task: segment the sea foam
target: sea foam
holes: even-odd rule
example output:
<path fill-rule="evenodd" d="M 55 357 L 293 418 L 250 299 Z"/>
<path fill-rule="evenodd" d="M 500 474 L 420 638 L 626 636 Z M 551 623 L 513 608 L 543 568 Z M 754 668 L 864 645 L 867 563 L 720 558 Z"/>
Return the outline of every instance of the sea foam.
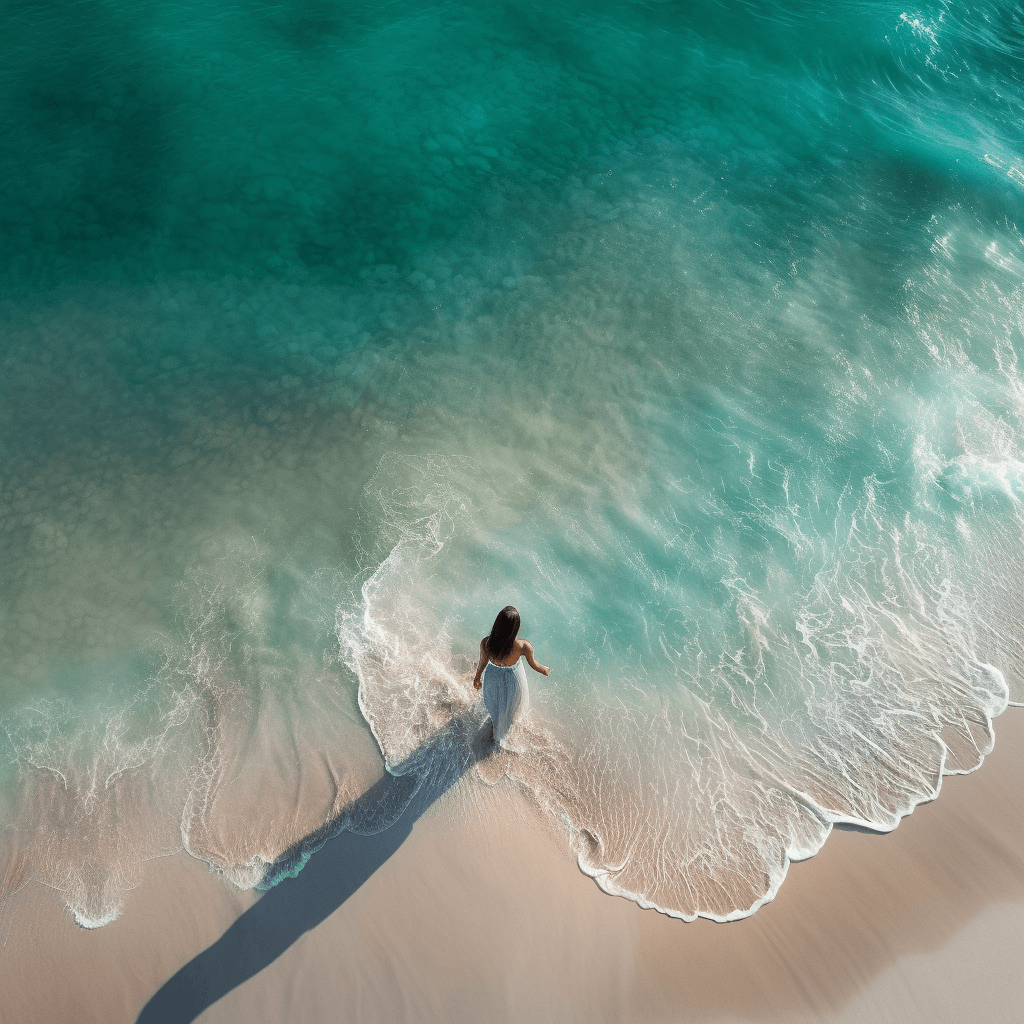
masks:
<path fill-rule="evenodd" d="M 601 888 L 684 918 L 744 916 L 773 895 L 792 860 L 812 855 L 837 821 L 885 830 L 940 791 L 944 774 L 974 771 L 993 745 L 992 717 L 1024 697 L 1021 472 L 1024 456 L 1021 95 L 1014 74 L 1021 20 L 1013 5 L 986 3 L 961 11 L 767 5 L 534 5 L 455 12 L 401 2 L 335 21 L 277 8 L 251 18 L 219 3 L 26 9 L 5 27 L 6 66 L 0 406 L 0 716 L 3 897 L 36 879 L 54 888 L 83 926 L 111 920 L 142 876 L 147 858 L 185 849 L 237 886 L 266 886 L 294 871 L 335 828 L 384 828 L 396 809 L 359 821 L 351 810 L 383 778 L 411 779 L 439 730 L 485 725 L 470 679 L 478 641 L 498 607 L 512 600 L 553 676 L 530 679 L 535 699 L 504 752 L 478 761 L 447 807 L 455 821 L 481 786 L 513 784 L 530 793 Z"/>

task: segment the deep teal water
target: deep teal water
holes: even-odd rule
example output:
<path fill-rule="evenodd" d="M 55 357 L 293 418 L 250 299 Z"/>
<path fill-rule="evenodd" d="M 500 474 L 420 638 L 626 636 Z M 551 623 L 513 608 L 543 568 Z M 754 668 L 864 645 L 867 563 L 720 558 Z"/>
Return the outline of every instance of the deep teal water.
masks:
<path fill-rule="evenodd" d="M 943 772 L 972 770 L 992 745 L 991 718 L 1024 696 L 1021 653 L 1024 285 L 1021 16 L 1010 4 L 615 3 L 292 3 L 9 3 L 0 34 L 0 232 L 0 788 L 7 863 L 60 889 L 82 924 L 112 920 L 148 856 L 185 846 L 243 886 L 471 701 L 472 657 L 497 608 L 513 601 L 552 677 L 533 677 L 533 708 L 511 750 L 480 767 L 464 790 L 510 777 L 564 823 L 583 866 L 603 887 L 680 916 L 740 917 L 774 894 L 790 860 L 815 853 L 836 820 L 888 828 L 938 790 Z"/>

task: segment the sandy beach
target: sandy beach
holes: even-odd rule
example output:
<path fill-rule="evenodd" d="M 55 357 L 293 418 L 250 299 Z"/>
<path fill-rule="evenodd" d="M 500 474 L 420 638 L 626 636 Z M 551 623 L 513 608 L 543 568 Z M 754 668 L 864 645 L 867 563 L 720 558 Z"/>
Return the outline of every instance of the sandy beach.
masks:
<path fill-rule="evenodd" d="M 795 1024 L 986 1024 L 1024 1019 L 1024 709 L 1024 653 L 1024 3 L 825 4 L 817 0 L 484 0 L 480 3 L 190 0 L 15 2 L 0 20 L 0 1024 L 371 1024 L 791 1022 Z"/>
<path fill-rule="evenodd" d="M 681 922 L 604 894 L 578 870 L 566 844 L 516 792 L 463 781 L 415 822 L 410 835 L 345 902 L 264 969 L 205 1009 L 202 1022 L 437 1021 L 675 1021 L 996 1022 L 1017 1020 L 1024 989 L 1015 954 L 1024 940 L 1024 795 L 1024 714 L 1012 708 L 998 721 L 996 749 L 974 776 L 945 778 L 939 800 L 920 807 L 888 836 L 836 829 L 817 858 L 793 866 L 777 898 L 749 919 L 725 925 Z M 151 863 L 120 920 L 95 932 L 79 929 L 51 895 L 32 884 L 18 892 L 6 908 L 0 974 L 6 1022 L 131 1022 L 168 977 L 217 940 L 257 897 L 234 890 L 200 863 L 181 853 Z"/>

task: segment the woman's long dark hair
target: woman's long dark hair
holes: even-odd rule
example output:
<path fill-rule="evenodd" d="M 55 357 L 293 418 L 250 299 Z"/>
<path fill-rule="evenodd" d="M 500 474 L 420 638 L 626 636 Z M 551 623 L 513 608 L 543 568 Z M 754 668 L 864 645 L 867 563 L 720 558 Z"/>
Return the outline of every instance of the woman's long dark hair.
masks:
<path fill-rule="evenodd" d="M 511 652 L 520 627 L 520 616 L 516 608 L 508 605 L 498 613 L 486 642 L 487 655 L 494 661 L 504 661 Z"/>

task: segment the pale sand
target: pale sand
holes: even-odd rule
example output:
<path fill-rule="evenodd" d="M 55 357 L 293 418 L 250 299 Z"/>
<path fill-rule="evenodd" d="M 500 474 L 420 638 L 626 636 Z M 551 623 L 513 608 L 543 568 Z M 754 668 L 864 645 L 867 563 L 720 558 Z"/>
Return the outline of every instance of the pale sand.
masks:
<path fill-rule="evenodd" d="M 348 901 L 262 972 L 207 1009 L 201 1022 L 440 1021 L 833 1021 L 837 1024 L 1019 1021 L 1024 994 L 1018 954 L 1024 945 L 1024 710 L 1010 709 L 997 723 L 997 747 L 978 774 L 945 779 L 940 800 L 920 808 L 889 836 L 836 831 L 816 859 L 793 866 L 776 900 L 748 920 L 728 925 L 685 924 L 601 893 L 567 855 L 564 837 L 548 832 L 521 798 L 502 789 L 478 798 L 466 784 L 417 822 L 409 839 Z M 16 896 L 4 922 L 11 939 L 0 953 L 0 1021 L 131 1022 L 142 1005 L 179 966 L 217 939 L 254 897 L 233 891 L 184 853 L 152 864 L 119 921 L 94 933 L 77 929 L 52 899 L 29 887 Z"/>

